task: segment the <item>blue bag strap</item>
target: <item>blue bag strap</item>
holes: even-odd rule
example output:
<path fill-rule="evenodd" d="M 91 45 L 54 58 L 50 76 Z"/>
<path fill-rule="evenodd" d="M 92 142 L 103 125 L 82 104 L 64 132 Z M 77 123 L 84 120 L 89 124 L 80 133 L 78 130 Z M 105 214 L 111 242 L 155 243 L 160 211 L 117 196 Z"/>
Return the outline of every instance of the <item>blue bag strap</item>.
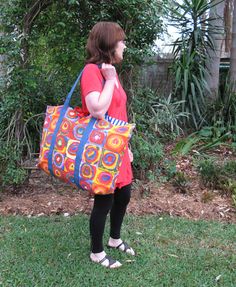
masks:
<path fill-rule="evenodd" d="M 56 141 L 56 137 L 60 128 L 61 124 L 63 120 L 68 107 L 69 107 L 70 101 L 73 93 L 78 83 L 79 82 L 83 72 L 83 69 L 78 76 L 70 91 L 67 96 L 63 106 L 60 112 L 60 115 L 56 125 L 56 127 L 53 134 L 49 151 L 48 156 L 48 169 L 50 173 L 53 177 L 54 173 L 53 172 L 52 162 L 53 152 L 55 145 Z M 93 126 L 97 119 L 93 117 L 92 117 L 86 128 L 82 137 L 76 154 L 75 163 L 74 178 L 75 182 L 79 189 L 81 187 L 79 183 L 80 178 L 79 174 L 79 170 L 82 159 L 82 155 L 84 148 L 85 145 L 93 128 Z M 103 80 L 103 87 L 105 83 L 105 80 Z M 101 65 L 98 65 L 99 69 L 101 68 Z M 108 116 L 108 114 L 106 111 L 106 116 Z"/>
<path fill-rule="evenodd" d="M 78 149 L 76 153 L 75 163 L 74 176 L 74 180 L 77 187 L 82 189 L 79 182 L 80 180 L 80 174 L 79 172 L 82 159 L 82 155 L 84 150 L 84 147 L 88 140 L 90 134 L 93 129 L 93 127 L 95 123 L 97 120 L 96 118 L 92 117 L 85 130 L 81 139 Z"/>
<path fill-rule="evenodd" d="M 56 141 L 56 137 L 60 128 L 62 122 L 68 107 L 69 107 L 70 101 L 73 93 L 82 75 L 83 71 L 83 68 L 82 70 L 79 74 L 70 91 L 67 96 L 63 106 L 60 112 L 60 115 L 55 128 L 54 133 L 53 133 L 50 147 L 48 155 L 48 169 L 51 175 L 55 175 L 53 173 L 52 162 L 53 152 L 55 145 Z"/>

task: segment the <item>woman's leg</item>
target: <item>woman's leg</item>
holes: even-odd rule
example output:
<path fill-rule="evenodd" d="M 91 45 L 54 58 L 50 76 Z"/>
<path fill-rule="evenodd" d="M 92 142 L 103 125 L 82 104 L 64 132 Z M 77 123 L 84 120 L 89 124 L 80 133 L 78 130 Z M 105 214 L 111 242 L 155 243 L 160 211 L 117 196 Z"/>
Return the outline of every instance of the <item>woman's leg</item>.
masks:
<path fill-rule="evenodd" d="M 131 184 L 125 186 L 120 189 L 116 189 L 114 195 L 114 199 L 112 207 L 110 214 L 110 220 L 111 224 L 110 231 L 110 236 L 114 239 L 120 239 L 120 236 L 121 228 L 124 216 L 131 196 Z"/>
<path fill-rule="evenodd" d="M 91 245 L 91 249 L 92 253 L 98 253 L 103 251 L 103 237 L 106 219 L 108 214 L 112 207 L 113 199 L 113 194 L 109 194 L 107 195 L 95 195 L 94 198 L 94 204 L 90 219 L 90 225 Z"/>
<path fill-rule="evenodd" d="M 90 219 L 90 225 L 91 245 L 91 249 L 90 258 L 93 262 L 97 262 L 106 267 L 113 268 L 121 267 L 121 263 L 107 256 L 104 250 L 103 245 L 103 237 L 106 219 L 108 213 L 111 209 L 114 197 L 113 193 L 108 195 L 95 195 L 94 200 L 94 204 Z"/>
<path fill-rule="evenodd" d="M 132 255 L 136 255 L 133 249 L 125 242 L 120 238 L 121 228 L 124 216 L 131 196 L 131 184 L 126 186 L 125 186 L 120 189 L 116 189 L 114 196 L 113 206 L 112 207 L 110 215 L 111 219 L 110 237 L 108 242 L 108 246 L 115 248 L 117 248 L 123 251 Z"/>

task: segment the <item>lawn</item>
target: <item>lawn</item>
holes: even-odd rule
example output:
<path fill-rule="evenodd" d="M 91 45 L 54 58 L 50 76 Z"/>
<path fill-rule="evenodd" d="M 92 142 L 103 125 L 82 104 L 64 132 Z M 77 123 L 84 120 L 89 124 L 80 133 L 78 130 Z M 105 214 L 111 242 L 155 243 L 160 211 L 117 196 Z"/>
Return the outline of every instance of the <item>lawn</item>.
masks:
<path fill-rule="evenodd" d="M 90 262 L 88 257 L 89 253 L 88 218 L 85 214 L 72 217 L 64 217 L 60 216 L 31 218 L 21 217 L 0 217 L 0 286 L 7 287 L 43 287 L 56 286 L 61 287 L 94 286 L 111 287 L 120 286 L 124 287 L 173 286 L 185 287 L 204 286 L 236 286 L 236 225 L 216 222 L 194 221 L 178 218 L 151 216 L 127 216 L 124 225 L 123 237 L 132 244 L 138 254 L 135 259 L 115 250 L 108 252 L 123 263 L 122 268 L 115 270 L 110 270 Z M 108 239 L 108 227 L 105 234 Z"/>

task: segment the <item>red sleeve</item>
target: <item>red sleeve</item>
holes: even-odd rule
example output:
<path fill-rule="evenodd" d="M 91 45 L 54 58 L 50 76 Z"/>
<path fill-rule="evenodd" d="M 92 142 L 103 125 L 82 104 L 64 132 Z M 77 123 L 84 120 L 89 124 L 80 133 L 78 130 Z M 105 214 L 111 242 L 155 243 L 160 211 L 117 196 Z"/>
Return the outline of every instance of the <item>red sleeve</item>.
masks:
<path fill-rule="evenodd" d="M 87 64 L 84 69 L 81 79 L 81 91 L 82 101 L 84 100 L 87 95 L 91 92 L 98 91 L 100 94 L 103 88 L 103 78 L 101 73 L 97 65 L 93 64 Z"/>

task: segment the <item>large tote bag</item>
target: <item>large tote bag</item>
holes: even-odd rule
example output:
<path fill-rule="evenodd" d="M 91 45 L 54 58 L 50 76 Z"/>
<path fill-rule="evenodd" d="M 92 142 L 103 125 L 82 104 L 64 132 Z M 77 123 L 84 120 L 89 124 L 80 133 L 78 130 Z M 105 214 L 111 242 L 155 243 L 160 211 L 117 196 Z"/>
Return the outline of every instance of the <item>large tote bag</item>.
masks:
<path fill-rule="evenodd" d="M 81 77 L 83 71 L 81 71 L 70 91 L 63 106 L 49 106 L 47 107 L 40 146 L 40 154 L 38 163 L 38 167 L 45 171 L 45 172 L 54 176 L 81 189 L 88 191 L 94 194 L 108 194 L 114 192 L 116 181 L 125 151 L 135 125 L 109 117 L 106 113 L 105 119 L 97 119 L 91 116 L 81 116 L 76 109 L 69 106 L 72 95 Z"/>

